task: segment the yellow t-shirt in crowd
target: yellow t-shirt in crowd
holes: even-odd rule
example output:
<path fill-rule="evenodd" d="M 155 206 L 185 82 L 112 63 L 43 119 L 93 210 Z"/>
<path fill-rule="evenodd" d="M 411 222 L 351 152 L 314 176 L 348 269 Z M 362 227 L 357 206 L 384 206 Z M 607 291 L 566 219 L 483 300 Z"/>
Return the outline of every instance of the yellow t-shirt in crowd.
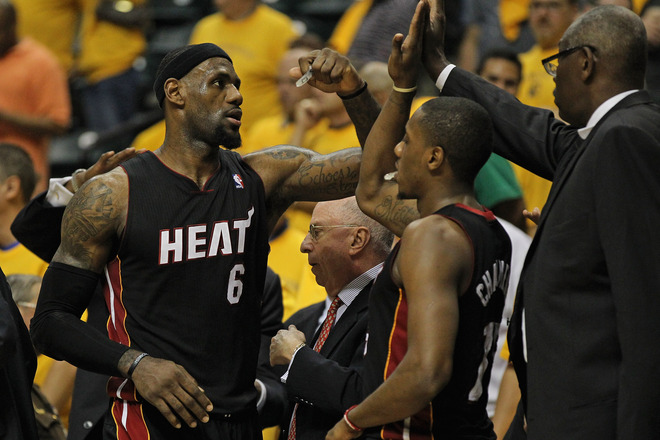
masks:
<path fill-rule="evenodd" d="M 96 9 L 100 0 L 82 0 L 83 10 L 80 38 L 80 52 L 76 62 L 76 69 L 81 72 L 88 82 L 95 83 L 121 73 L 132 67 L 133 63 L 144 51 L 146 47 L 146 39 L 142 30 L 120 26 L 103 20 L 98 20 L 96 16 Z M 135 6 L 144 4 L 146 0 L 130 0 Z"/>
<path fill-rule="evenodd" d="M 331 47 L 343 54 L 347 54 L 350 47 L 364 18 L 372 6 L 373 0 L 356 0 L 344 13 L 336 25 L 328 42 Z"/>
<path fill-rule="evenodd" d="M 20 37 L 29 36 L 48 48 L 55 55 L 63 69 L 68 72 L 73 64 L 73 47 L 76 34 L 80 10 L 77 0 L 12 0 L 17 12 L 17 29 Z"/>
<path fill-rule="evenodd" d="M 48 262 L 41 259 L 19 243 L 17 242 L 8 249 L 0 249 L 0 266 L 5 275 L 19 274 L 36 275 L 42 278 L 48 266 Z"/>
<path fill-rule="evenodd" d="M 554 91 L 555 85 L 552 77 L 548 75 L 543 66 L 541 60 L 557 53 L 558 49 L 554 48 L 543 50 L 536 44 L 531 50 L 519 56 L 522 66 L 522 79 L 517 97 L 523 104 L 548 109 L 554 112 L 556 117 L 558 117 L 557 107 L 554 103 Z M 523 195 L 527 209 L 531 209 L 535 207 L 542 209 L 547 199 L 551 186 L 551 182 L 532 173 L 515 164 L 512 164 L 517 178 L 523 191 Z M 530 222 L 530 227 L 534 226 Z"/>

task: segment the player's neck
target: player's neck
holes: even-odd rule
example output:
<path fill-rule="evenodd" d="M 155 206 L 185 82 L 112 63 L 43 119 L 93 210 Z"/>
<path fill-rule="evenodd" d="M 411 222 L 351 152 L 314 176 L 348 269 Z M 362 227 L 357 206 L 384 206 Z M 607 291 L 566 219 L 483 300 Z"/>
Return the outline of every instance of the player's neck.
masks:
<path fill-rule="evenodd" d="M 456 192 L 443 192 L 427 194 L 423 197 L 418 198 L 417 203 L 417 207 L 421 217 L 425 217 L 434 213 L 444 207 L 453 204 L 462 204 L 477 209 L 481 209 L 481 205 L 476 200 L 473 194 L 468 191 L 458 191 Z"/>
<path fill-rule="evenodd" d="M 218 156 L 219 152 L 219 148 L 211 149 L 202 147 L 196 148 L 192 147 L 182 148 L 178 148 L 166 142 L 161 148 L 155 151 L 155 153 L 163 163 L 173 170 L 187 177 L 196 182 L 199 187 L 202 188 L 210 176 L 216 172 L 219 167 L 219 161 Z"/>

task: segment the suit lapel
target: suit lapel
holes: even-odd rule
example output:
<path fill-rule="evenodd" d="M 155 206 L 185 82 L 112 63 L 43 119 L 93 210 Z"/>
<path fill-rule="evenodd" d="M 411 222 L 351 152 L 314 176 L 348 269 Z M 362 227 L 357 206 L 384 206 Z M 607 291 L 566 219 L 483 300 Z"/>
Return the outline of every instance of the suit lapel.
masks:
<path fill-rule="evenodd" d="M 344 312 L 341 317 L 332 328 L 326 341 L 321 350 L 321 352 L 326 357 L 336 348 L 346 335 L 350 329 L 354 326 L 360 315 L 366 311 L 368 304 L 369 292 L 373 283 L 371 281 L 366 287 L 362 289 L 358 295 Z"/>

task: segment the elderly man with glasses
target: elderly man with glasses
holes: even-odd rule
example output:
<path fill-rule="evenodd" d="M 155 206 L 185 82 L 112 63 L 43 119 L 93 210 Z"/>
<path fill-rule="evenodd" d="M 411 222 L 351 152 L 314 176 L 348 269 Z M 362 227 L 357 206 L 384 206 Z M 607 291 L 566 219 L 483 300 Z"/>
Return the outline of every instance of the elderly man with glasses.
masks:
<path fill-rule="evenodd" d="M 301 245 L 301 252 L 306 253 L 317 282 L 326 289 L 328 295 L 325 301 L 312 305 L 297 312 L 285 324 L 286 330 L 282 330 L 271 340 L 270 357 L 272 365 L 287 365 L 288 369 L 282 378 L 291 403 L 282 427 L 286 439 L 324 438 L 325 434 L 343 414 L 346 408 L 360 401 L 362 388 L 360 375 L 367 328 L 367 305 L 371 286 L 389 252 L 393 239 L 392 233 L 360 211 L 354 196 L 346 199 L 318 203 L 312 214 L 309 232 Z"/>
<path fill-rule="evenodd" d="M 508 338 L 512 359 L 520 382 L 527 425 L 527 436 L 531 439 L 596 440 L 657 438 L 660 431 L 660 351 L 656 350 L 660 339 L 660 239 L 657 230 L 660 218 L 660 111 L 644 89 L 647 42 L 643 21 L 632 12 L 619 6 L 599 6 L 582 15 L 567 29 L 559 43 L 559 53 L 543 60 L 546 71 L 555 78 L 554 97 L 562 122 L 549 111 L 526 106 L 478 78 L 447 63 L 442 42 L 444 19 L 441 0 L 431 0 L 431 20 L 425 22 L 424 60 L 426 68 L 443 95 L 467 97 L 480 103 L 490 112 L 495 128 L 494 152 L 553 182 L 521 275 Z"/>

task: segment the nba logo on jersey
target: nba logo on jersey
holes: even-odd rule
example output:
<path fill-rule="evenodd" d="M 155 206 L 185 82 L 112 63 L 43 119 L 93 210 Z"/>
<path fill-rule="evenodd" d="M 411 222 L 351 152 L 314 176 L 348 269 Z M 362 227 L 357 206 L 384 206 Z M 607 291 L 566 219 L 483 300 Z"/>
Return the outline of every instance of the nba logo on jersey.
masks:
<path fill-rule="evenodd" d="M 233 174 L 233 179 L 235 183 L 235 188 L 240 189 L 244 189 L 244 186 L 243 181 L 240 175 L 238 174 Z"/>

